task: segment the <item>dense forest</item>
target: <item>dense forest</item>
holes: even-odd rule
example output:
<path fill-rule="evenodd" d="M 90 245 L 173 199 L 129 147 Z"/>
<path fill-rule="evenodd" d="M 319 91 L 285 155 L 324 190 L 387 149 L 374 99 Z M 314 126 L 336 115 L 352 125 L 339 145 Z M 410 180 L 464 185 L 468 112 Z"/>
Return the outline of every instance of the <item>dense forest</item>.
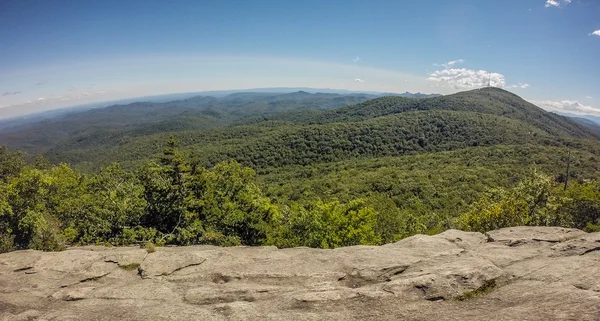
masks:
<path fill-rule="evenodd" d="M 324 94 L 295 93 L 286 95 L 238 94 L 225 98 L 200 97 L 169 103 L 139 103 L 77 113 L 13 129 L 2 139 L 9 147 L 0 147 L 0 251 L 27 248 L 57 250 L 71 244 L 189 244 L 304 246 L 331 248 L 359 244 L 386 244 L 417 233 L 433 234 L 451 228 L 484 232 L 496 228 L 520 225 L 550 225 L 600 230 L 600 130 L 545 111 L 502 89 L 487 88 L 447 96 L 426 98 L 348 96 Z M 43 136 L 46 128 L 56 135 Z"/>

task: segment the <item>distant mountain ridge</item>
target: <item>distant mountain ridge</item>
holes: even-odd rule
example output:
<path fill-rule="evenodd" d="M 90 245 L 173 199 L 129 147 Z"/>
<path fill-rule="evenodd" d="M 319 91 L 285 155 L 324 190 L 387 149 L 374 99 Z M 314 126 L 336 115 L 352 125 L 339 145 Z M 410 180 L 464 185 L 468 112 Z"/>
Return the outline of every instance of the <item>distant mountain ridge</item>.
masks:
<path fill-rule="evenodd" d="M 378 97 L 374 95 L 363 94 L 310 93 L 303 91 L 288 93 L 238 92 L 219 97 L 207 96 L 194 96 L 174 101 L 158 102 L 132 102 L 126 105 L 113 105 L 101 108 L 71 111 L 45 113 L 49 118 L 40 117 L 31 122 L 26 121 L 18 122 L 12 126 L 10 121 L 4 121 L 5 128 L 0 127 L 0 144 L 6 144 L 33 153 L 41 152 L 72 136 L 86 133 L 90 136 L 96 130 L 114 135 L 129 133 L 135 135 L 169 131 L 192 130 L 205 130 L 221 126 L 237 119 L 294 109 L 327 109 L 354 104 Z"/>
<path fill-rule="evenodd" d="M 233 93 L 223 97 L 197 96 L 175 101 L 155 103 L 143 102 L 112 106 L 65 115 L 58 118 L 0 131 L 0 143 L 35 154 L 42 153 L 54 162 L 67 162 L 91 171 L 115 161 L 125 164 L 138 164 L 160 150 L 160 146 L 173 135 L 180 142 L 183 150 L 195 154 L 199 162 L 208 166 L 232 157 L 245 165 L 257 168 L 287 165 L 306 165 L 343 160 L 356 157 L 380 157 L 443 151 L 475 146 L 512 145 L 527 144 L 549 146 L 560 146 L 569 142 L 587 150 L 599 150 L 600 130 L 559 115 L 547 112 L 512 93 L 498 88 L 483 88 L 450 95 L 427 98 L 414 98 L 360 94 L 311 93 L 304 91 L 279 94 L 255 92 Z"/>
<path fill-rule="evenodd" d="M 403 94 L 375 92 L 371 91 L 356 91 L 337 89 L 298 87 L 274 87 L 270 88 L 264 88 L 228 90 L 189 92 L 146 96 L 83 104 L 69 107 L 57 108 L 45 111 L 35 111 L 26 113 L 22 113 L 20 106 L 17 110 L 11 107 L 0 108 L 0 128 L 13 127 L 16 125 L 52 118 L 57 115 L 62 115 L 67 113 L 84 111 L 86 110 L 111 106 L 117 104 L 122 105 L 137 102 L 166 102 L 187 99 L 196 96 L 210 96 L 220 98 L 233 94 L 255 93 L 276 94 L 291 93 L 300 91 L 304 91 L 310 93 L 322 93 L 346 95 L 355 94 L 361 94 L 377 96 L 396 95 L 402 95 L 409 96 L 413 94 L 407 92 Z M 426 96 L 436 96 L 439 94 L 433 94 L 429 95 L 425 94 L 417 93 L 414 98 L 422 98 Z M 12 115 L 18 112 L 22 115 Z"/>
<path fill-rule="evenodd" d="M 554 113 L 555 113 L 559 115 L 568 117 L 590 125 L 600 126 L 600 116 L 587 115 L 582 115 L 555 111 Z"/>

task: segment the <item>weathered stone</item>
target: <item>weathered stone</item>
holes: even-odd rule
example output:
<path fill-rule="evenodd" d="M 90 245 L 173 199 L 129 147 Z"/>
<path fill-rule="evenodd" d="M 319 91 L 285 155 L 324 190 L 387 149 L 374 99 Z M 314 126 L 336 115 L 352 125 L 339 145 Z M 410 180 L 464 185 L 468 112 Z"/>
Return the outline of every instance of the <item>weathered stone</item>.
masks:
<path fill-rule="evenodd" d="M 554 227 L 536 227 L 525 226 L 521 227 L 510 227 L 488 232 L 487 234 L 490 241 L 504 243 L 510 246 L 518 246 L 526 243 L 535 242 L 545 242 L 556 243 L 565 241 L 571 239 L 584 236 L 586 233 L 580 230 L 568 228 Z"/>
<path fill-rule="evenodd" d="M 393 244 L 381 246 L 358 246 L 329 250 L 303 248 L 245 247 L 223 248 L 210 246 L 174 247 L 159 248 L 153 253 L 134 247 L 113 248 L 89 246 L 72 248 L 62 252 L 17 251 L 0 255 L 0 320 L 156 320 L 160 319 L 181 320 L 199 319 L 212 320 L 521 320 L 599 320 L 600 312 L 600 233 L 590 234 L 571 229 L 532 227 L 517 227 L 482 234 L 450 230 L 435 236 L 417 235 Z M 138 264 L 145 277 L 138 277 Z"/>

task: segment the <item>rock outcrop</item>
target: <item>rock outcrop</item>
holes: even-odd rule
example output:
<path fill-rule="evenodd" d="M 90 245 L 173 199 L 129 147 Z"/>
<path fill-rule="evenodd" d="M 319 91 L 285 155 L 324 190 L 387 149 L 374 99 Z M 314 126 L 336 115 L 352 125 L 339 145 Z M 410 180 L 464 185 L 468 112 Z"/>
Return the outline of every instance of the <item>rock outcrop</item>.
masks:
<path fill-rule="evenodd" d="M 451 230 L 435 236 L 417 235 L 393 244 L 378 246 L 356 246 L 331 250 L 303 248 L 245 247 L 223 248 L 208 246 L 158 248 L 153 254 L 136 247 L 74 247 L 62 252 L 17 251 L 0 255 L 0 318 L 6 320 L 319 320 L 600 320 L 600 233 L 586 233 L 573 229 L 538 227 L 515 227 L 482 234 Z"/>

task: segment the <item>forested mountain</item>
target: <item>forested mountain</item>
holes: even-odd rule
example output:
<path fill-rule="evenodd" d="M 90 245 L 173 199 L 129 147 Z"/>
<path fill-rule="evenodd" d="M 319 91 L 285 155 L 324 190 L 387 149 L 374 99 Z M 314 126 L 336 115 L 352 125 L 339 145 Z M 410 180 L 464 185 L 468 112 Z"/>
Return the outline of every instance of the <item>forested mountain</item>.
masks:
<path fill-rule="evenodd" d="M 600 138 L 600 132 L 592 130 L 569 119 L 546 111 L 530 103 L 511 93 L 501 89 L 491 87 L 427 99 L 408 99 L 400 97 L 384 97 L 354 105 L 310 115 L 297 114 L 293 115 L 278 115 L 278 119 L 301 123 L 323 123 L 357 121 L 382 116 L 413 111 L 436 110 L 445 110 L 471 112 L 500 116 L 518 120 L 543 130 L 549 134 L 564 135 L 581 138 Z"/>
<path fill-rule="evenodd" d="M 21 149 L 45 156 L 25 165 L 23 155 L 0 148 L 0 213 L 0 227 L 19 232 L 0 239 L 20 247 L 41 247 L 62 242 L 127 244 L 141 242 L 180 244 L 257 245 L 334 247 L 355 244 L 382 244 L 417 233 L 436 233 L 449 228 L 483 231 L 505 226 L 524 225 L 557 225 L 599 230 L 600 214 L 600 133 L 594 127 L 545 111 L 502 89 L 485 88 L 444 96 L 427 98 L 379 97 L 364 95 L 310 94 L 302 91 L 288 94 L 238 93 L 219 98 L 200 96 L 172 102 L 119 105 L 69 115 L 3 133 L 2 140 L 13 149 Z M 52 236 L 48 243 L 35 237 Z"/>
<path fill-rule="evenodd" d="M 130 118 L 141 109 L 160 110 L 165 105 L 172 106 L 160 114 L 167 119 L 157 122 L 137 120 L 124 120 L 138 125 L 127 125 L 116 128 L 92 127 L 81 130 L 57 144 L 49 144 L 44 154 L 53 162 L 65 161 L 80 169 L 93 171 L 114 161 L 134 167 L 160 151 L 160 147 L 172 134 L 180 143 L 182 149 L 196 156 L 203 165 L 212 166 L 220 161 L 232 158 L 255 168 L 298 164 L 304 165 L 341 160 L 354 157 L 397 156 L 414 153 L 433 152 L 473 146 L 532 143 L 553 146 L 569 142 L 588 149 L 596 148 L 595 141 L 600 135 L 599 131 L 561 116 L 547 112 L 504 90 L 493 88 L 485 88 L 446 96 L 422 99 L 398 97 L 384 97 L 338 108 L 332 108 L 349 100 L 364 100 L 369 96 L 345 96 L 300 92 L 275 96 L 259 93 L 238 93 L 219 99 L 201 97 L 159 105 L 134 104 L 127 107 L 117 106 L 90 112 L 99 114 L 95 119 L 128 113 Z M 182 107 L 195 105 L 194 101 L 216 101 L 227 107 L 209 107 L 177 113 Z M 145 119 L 153 119 L 156 113 L 143 113 Z M 327 104 L 314 108 L 325 100 Z M 177 114 L 169 118 L 168 113 Z"/>
<path fill-rule="evenodd" d="M 293 93 L 278 94 L 268 93 L 236 93 L 223 97 L 197 96 L 186 99 L 167 102 L 137 102 L 125 105 L 118 105 L 63 114 L 53 118 L 0 130 L 0 143 L 35 154 L 42 153 L 54 146 L 70 139 L 77 140 L 93 137 L 110 140 L 123 136 L 134 137 L 153 134 L 186 130 L 207 130 L 227 125 L 238 119 L 289 110 L 308 109 L 329 109 L 362 102 L 377 97 L 376 95 L 358 94 L 345 95 L 324 93 L 311 94 L 307 92 L 300 91 Z"/>

